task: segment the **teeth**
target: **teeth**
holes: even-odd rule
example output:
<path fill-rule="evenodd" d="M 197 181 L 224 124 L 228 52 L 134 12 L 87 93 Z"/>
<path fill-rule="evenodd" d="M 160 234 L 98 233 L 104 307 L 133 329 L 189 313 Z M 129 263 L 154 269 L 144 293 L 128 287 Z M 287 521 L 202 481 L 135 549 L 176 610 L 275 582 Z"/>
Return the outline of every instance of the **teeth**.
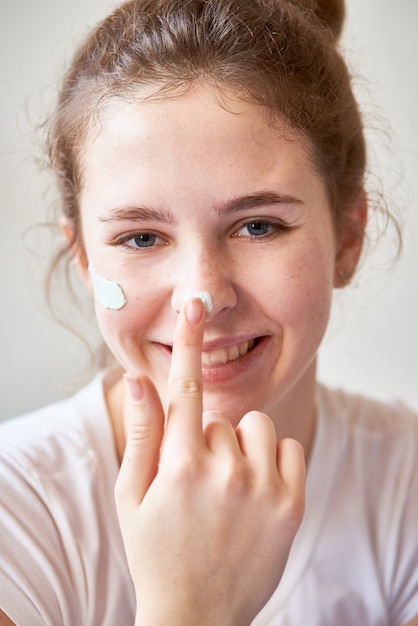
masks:
<path fill-rule="evenodd" d="M 248 341 L 250 342 L 246 342 L 238 346 L 239 352 L 239 353 L 242 357 L 244 355 L 254 347 L 255 341 L 253 340 Z"/>
<path fill-rule="evenodd" d="M 202 365 L 207 366 L 225 364 L 230 361 L 233 361 L 246 354 L 254 347 L 255 341 L 251 340 L 246 342 L 228 347 L 229 348 L 220 349 L 202 353 Z"/>

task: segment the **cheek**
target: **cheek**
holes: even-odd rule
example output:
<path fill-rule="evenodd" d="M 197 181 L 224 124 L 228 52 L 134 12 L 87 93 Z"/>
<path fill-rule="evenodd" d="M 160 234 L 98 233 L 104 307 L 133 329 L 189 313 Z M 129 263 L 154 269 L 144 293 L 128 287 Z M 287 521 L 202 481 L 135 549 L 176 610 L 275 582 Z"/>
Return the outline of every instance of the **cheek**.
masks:
<path fill-rule="evenodd" d="M 96 320 L 101 334 L 105 342 L 110 350 L 119 362 L 124 366 L 126 360 L 123 354 L 132 352 L 132 345 L 136 342 L 136 338 L 143 328 L 146 322 L 137 312 L 134 314 L 135 308 L 127 304 L 121 309 L 117 311 L 106 310 L 96 300 L 95 305 Z"/>
<path fill-rule="evenodd" d="M 155 298 L 155 294 L 159 292 L 146 275 L 139 277 L 132 272 L 128 272 L 122 267 L 111 267 L 110 271 L 100 265 L 98 270 L 90 263 L 89 268 L 92 290 L 94 294 L 96 317 L 100 327 L 105 332 L 119 327 L 129 329 L 134 325 L 141 324 L 141 319 L 146 313 Z M 104 277 L 112 275 L 112 281 Z"/>
<path fill-rule="evenodd" d="M 118 287 L 122 291 L 125 301 L 122 307 L 117 310 L 103 306 L 97 289 L 94 298 L 96 318 L 101 335 L 112 353 L 123 367 L 143 367 L 148 365 L 150 344 L 155 341 L 170 340 L 169 329 L 172 322 L 171 296 L 170 285 L 165 267 L 157 263 L 150 264 L 141 259 L 130 258 L 126 261 L 118 261 L 112 250 L 112 254 L 92 255 L 91 263 L 96 275 L 90 273 L 91 279 L 99 277 Z"/>
<path fill-rule="evenodd" d="M 270 272 L 271 278 L 266 289 L 264 298 L 272 314 L 276 314 L 279 322 L 283 327 L 293 328 L 299 335 L 314 334 L 316 338 L 322 335 L 326 328 L 330 311 L 333 288 L 333 267 L 332 256 L 326 252 L 325 254 L 315 253 L 315 248 L 309 252 L 283 264 L 276 273 Z"/>
<path fill-rule="evenodd" d="M 126 355 L 136 355 L 141 348 L 141 340 L 153 326 L 163 308 L 161 300 L 162 289 L 146 289 L 139 287 L 137 282 L 130 283 L 126 280 L 119 283 L 122 288 L 127 302 L 118 310 L 106 309 L 95 297 L 95 313 L 99 329 L 104 340 L 118 360 L 125 362 Z"/>
<path fill-rule="evenodd" d="M 305 277 L 309 280 L 302 280 L 299 291 L 300 295 L 295 307 L 294 313 L 289 322 L 295 342 L 302 355 L 305 354 L 307 359 L 313 356 L 318 349 L 323 339 L 328 325 L 331 307 L 332 295 L 332 283 L 328 276 L 321 275 L 310 277 L 309 274 Z"/>
<path fill-rule="evenodd" d="M 146 317 L 146 308 L 137 306 L 131 302 L 127 303 L 123 308 L 117 311 L 109 310 L 105 308 L 95 300 L 95 308 L 96 318 L 100 329 L 104 337 L 118 336 L 126 332 L 131 333 L 142 327 L 144 323 L 143 317 Z"/>

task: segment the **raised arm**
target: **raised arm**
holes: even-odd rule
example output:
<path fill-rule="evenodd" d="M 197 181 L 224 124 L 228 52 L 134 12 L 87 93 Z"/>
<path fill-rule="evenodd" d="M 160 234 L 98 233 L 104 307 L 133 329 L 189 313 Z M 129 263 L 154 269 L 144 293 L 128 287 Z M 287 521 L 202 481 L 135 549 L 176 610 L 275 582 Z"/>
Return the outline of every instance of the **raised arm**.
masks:
<path fill-rule="evenodd" d="M 129 374 L 126 408 L 127 445 L 116 489 L 116 501 L 126 551 L 137 598 L 136 626 L 211 624 L 230 626 L 250 624 L 280 582 L 294 536 L 303 517 L 305 473 L 303 448 L 293 440 L 276 441 L 274 428 L 269 416 L 255 411 L 244 416 L 236 431 L 221 410 L 202 415 L 202 387 L 201 356 L 205 313 L 200 300 L 191 300 L 180 312 L 175 336 L 169 380 L 169 403 L 166 420 L 155 388 L 148 378 L 135 374 Z"/>

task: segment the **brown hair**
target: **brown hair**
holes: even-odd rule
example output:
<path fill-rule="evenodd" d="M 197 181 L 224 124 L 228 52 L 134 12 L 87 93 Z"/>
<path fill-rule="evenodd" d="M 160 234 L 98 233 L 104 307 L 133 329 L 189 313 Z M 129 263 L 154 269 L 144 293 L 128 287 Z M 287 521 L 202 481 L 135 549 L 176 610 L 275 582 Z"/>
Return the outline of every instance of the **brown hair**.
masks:
<path fill-rule="evenodd" d="M 94 29 L 76 54 L 64 80 L 50 128 L 48 147 L 50 163 L 58 178 L 63 213 L 74 227 L 74 243 L 80 243 L 78 198 L 82 183 L 80 159 L 93 117 L 107 97 L 127 98 L 142 85 L 160 85 L 163 93 L 190 88 L 198 81 L 208 81 L 234 90 L 241 97 L 269 108 L 272 119 L 280 117 L 305 136 L 313 152 L 314 162 L 324 179 L 337 226 L 362 187 L 365 167 L 365 145 L 361 118 L 351 87 L 350 75 L 338 49 L 337 43 L 344 21 L 344 0 L 130 0 L 120 6 Z"/>

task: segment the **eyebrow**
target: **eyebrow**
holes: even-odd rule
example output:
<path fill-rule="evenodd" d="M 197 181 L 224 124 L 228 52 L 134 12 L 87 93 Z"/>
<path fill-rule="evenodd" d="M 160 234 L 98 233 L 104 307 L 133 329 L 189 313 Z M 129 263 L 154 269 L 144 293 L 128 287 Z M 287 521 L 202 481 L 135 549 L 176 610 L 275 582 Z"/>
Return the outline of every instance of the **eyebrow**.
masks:
<path fill-rule="evenodd" d="M 128 206 L 124 207 L 113 209 L 106 214 L 98 217 L 100 222 L 129 221 L 156 221 L 172 225 L 174 225 L 175 221 L 173 215 L 168 211 L 160 209 L 154 209 L 142 206 Z"/>
<path fill-rule="evenodd" d="M 298 199 L 288 195 L 279 194 L 272 191 L 263 191 L 235 198 L 221 205 L 215 206 L 215 211 L 219 214 L 228 214 L 240 211 L 258 208 L 265 205 L 284 204 L 288 205 L 297 204 L 302 204 L 302 201 Z"/>
<path fill-rule="evenodd" d="M 230 214 L 241 211 L 249 210 L 268 205 L 273 205 L 278 204 L 285 205 L 302 204 L 302 201 L 289 195 L 285 195 L 270 191 L 264 192 L 264 191 L 238 197 L 221 204 L 213 206 L 217 215 Z M 113 209 L 106 214 L 99 217 L 99 221 L 104 223 L 119 221 L 156 221 L 171 225 L 175 225 L 175 219 L 173 215 L 169 210 L 159 209 L 155 209 L 143 206 L 127 206 Z"/>

